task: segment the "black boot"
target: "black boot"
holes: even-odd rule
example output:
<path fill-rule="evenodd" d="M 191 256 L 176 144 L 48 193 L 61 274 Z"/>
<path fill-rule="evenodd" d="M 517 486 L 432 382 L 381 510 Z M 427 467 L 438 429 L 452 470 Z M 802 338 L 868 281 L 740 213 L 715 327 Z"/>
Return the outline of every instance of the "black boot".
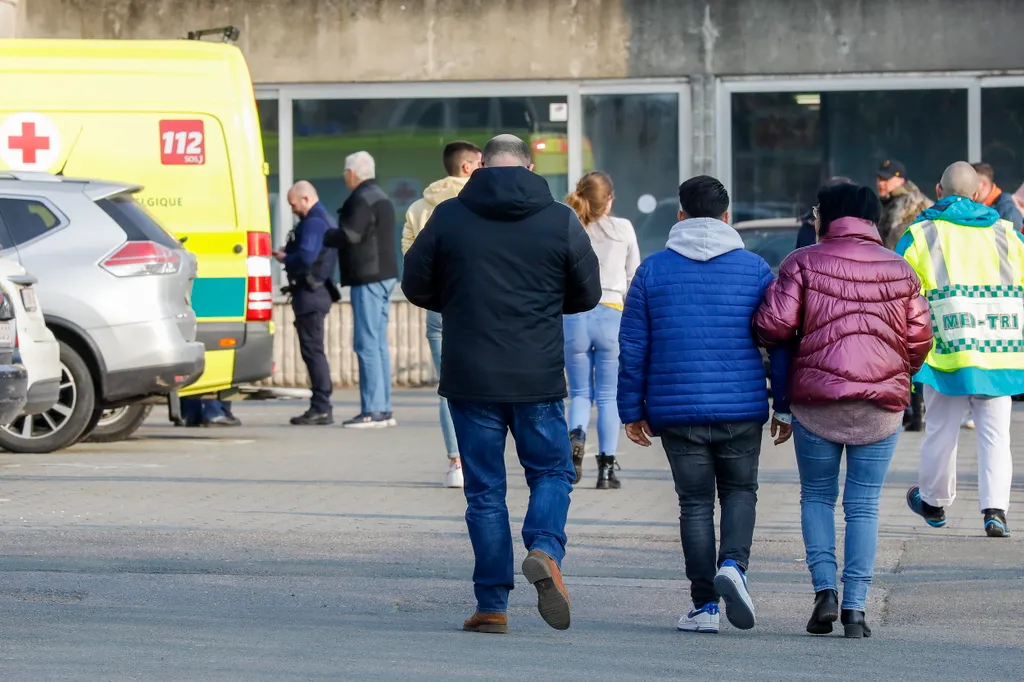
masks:
<path fill-rule="evenodd" d="M 614 489 L 619 489 L 622 485 L 615 473 L 615 467 L 621 468 L 617 463 L 614 455 L 606 455 L 602 454 L 598 456 L 599 476 L 597 483 L 596 488 L 601 490 Z"/>
<path fill-rule="evenodd" d="M 923 430 L 924 418 L 924 410 L 923 389 L 920 384 L 915 384 L 911 396 L 911 417 L 909 422 L 906 426 L 906 430 L 910 432 L 919 432 Z"/>
<path fill-rule="evenodd" d="M 814 608 L 806 629 L 808 633 L 818 635 L 830 634 L 833 630 L 833 624 L 839 617 L 839 605 L 837 591 L 830 589 L 826 589 L 816 593 Z"/>
<path fill-rule="evenodd" d="M 843 609 L 841 615 L 841 621 L 844 626 L 846 638 L 867 638 L 871 637 L 871 631 L 866 622 L 865 613 L 862 611 L 856 611 Z"/>
<path fill-rule="evenodd" d="M 586 433 L 580 428 L 575 428 L 569 434 L 573 463 L 575 470 L 575 477 L 574 484 L 578 484 L 582 477 L 585 452 Z"/>

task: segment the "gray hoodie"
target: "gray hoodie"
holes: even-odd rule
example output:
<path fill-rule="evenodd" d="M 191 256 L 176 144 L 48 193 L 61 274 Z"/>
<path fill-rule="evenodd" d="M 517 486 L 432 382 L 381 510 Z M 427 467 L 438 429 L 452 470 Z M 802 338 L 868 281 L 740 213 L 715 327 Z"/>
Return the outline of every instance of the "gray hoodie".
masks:
<path fill-rule="evenodd" d="M 679 222 L 671 228 L 666 247 L 692 260 L 705 262 L 732 251 L 744 248 L 744 244 L 738 232 L 728 224 L 714 218 L 691 218 Z"/>

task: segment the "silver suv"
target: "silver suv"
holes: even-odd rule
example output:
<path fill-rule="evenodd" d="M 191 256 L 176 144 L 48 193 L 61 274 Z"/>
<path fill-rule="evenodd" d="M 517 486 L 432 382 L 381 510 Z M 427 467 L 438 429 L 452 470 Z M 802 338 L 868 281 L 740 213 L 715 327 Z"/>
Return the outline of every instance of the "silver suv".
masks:
<path fill-rule="evenodd" d="M 197 268 L 195 257 L 146 213 L 132 198 L 139 186 L 99 181 L 75 180 L 42 173 L 4 172 L 0 174 L 0 255 L 18 259 L 38 280 L 36 287 L 47 325 L 59 341 L 62 370 L 59 399 L 53 408 L 41 414 L 22 417 L 0 431 L 0 447 L 15 452 L 50 452 L 74 444 L 94 428 L 105 410 L 152 396 L 163 395 L 196 381 L 204 369 L 204 344 L 195 341 L 197 320 L 189 302 Z"/>

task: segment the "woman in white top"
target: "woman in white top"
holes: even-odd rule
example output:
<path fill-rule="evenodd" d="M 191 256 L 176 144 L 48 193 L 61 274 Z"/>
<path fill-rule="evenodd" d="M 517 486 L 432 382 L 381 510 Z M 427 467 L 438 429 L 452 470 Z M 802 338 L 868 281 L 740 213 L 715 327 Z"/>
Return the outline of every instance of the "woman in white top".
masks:
<path fill-rule="evenodd" d="M 625 295 L 640 261 L 637 239 L 632 224 L 627 220 L 610 216 L 614 197 L 612 181 L 608 175 L 598 170 L 585 174 L 565 202 L 574 209 L 587 232 L 600 262 L 600 274 L 603 293 L 600 304 L 591 312 L 564 316 L 565 353 L 571 402 L 568 419 L 577 483 L 581 480 L 587 428 L 590 420 L 592 403 L 596 402 L 598 410 L 599 475 L 597 489 L 617 489 L 622 485 L 615 474 L 615 456 L 621 427 L 616 402 L 619 346 L 618 335 Z"/>

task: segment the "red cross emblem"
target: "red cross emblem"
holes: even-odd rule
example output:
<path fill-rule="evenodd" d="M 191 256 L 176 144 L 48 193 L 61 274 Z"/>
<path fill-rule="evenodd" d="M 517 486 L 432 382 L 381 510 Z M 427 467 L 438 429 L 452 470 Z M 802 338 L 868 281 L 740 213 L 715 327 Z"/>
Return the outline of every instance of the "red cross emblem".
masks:
<path fill-rule="evenodd" d="M 36 136 L 36 124 L 33 122 L 21 122 L 21 135 L 17 136 L 10 136 L 8 139 L 8 147 L 13 150 L 20 150 L 22 153 L 22 162 L 26 164 L 33 164 L 37 162 L 37 152 L 42 151 L 50 150 L 50 137 Z"/>

